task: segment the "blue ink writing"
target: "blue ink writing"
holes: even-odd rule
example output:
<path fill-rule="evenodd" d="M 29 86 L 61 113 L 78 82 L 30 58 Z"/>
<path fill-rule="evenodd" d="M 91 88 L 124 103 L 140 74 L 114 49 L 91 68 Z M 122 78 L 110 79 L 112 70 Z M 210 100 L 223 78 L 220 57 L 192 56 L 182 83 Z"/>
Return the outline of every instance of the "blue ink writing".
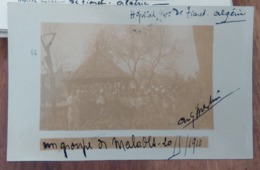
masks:
<path fill-rule="evenodd" d="M 114 145 L 116 149 L 124 149 L 122 150 L 126 151 L 126 149 L 139 148 L 145 148 L 147 147 L 152 148 L 156 147 L 156 142 L 155 137 L 150 137 L 152 136 L 147 137 L 143 137 L 142 140 L 136 140 L 134 135 L 133 134 L 131 140 L 128 140 L 124 141 L 119 139 L 119 141 L 115 136 L 112 140 L 112 145 Z"/>
<path fill-rule="evenodd" d="M 195 17 L 202 17 L 206 15 L 206 9 L 202 9 L 204 10 L 197 12 L 199 11 L 195 11 L 190 8 L 192 7 L 188 7 L 187 10 L 186 14 L 188 19 Z"/>
<path fill-rule="evenodd" d="M 215 23 L 218 24 L 223 24 L 228 23 L 239 22 L 243 22 L 247 20 L 242 20 L 236 19 L 230 20 L 231 17 L 235 18 L 237 17 L 246 15 L 246 13 L 244 12 L 241 11 L 243 10 L 234 8 L 233 7 L 232 11 L 224 10 L 224 9 L 217 11 L 214 12 L 214 16 L 217 17 L 225 17 L 223 18 L 225 19 L 220 22 Z"/>
<path fill-rule="evenodd" d="M 141 12 L 141 10 L 139 10 L 136 12 L 133 10 L 131 10 L 130 17 L 130 19 L 134 19 L 137 18 L 139 23 L 141 23 L 142 19 L 156 18 L 155 12 L 153 11 L 147 11 Z"/>
<path fill-rule="evenodd" d="M 215 106 L 228 97 L 232 94 L 241 89 L 239 88 L 229 93 L 223 97 L 219 96 L 218 96 L 214 98 L 210 95 L 209 100 L 207 104 L 202 104 L 201 106 L 198 102 L 197 106 L 195 106 L 195 113 L 194 111 L 190 112 L 189 116 L 187 117 L 182 117 L 179 119 L 177 124 L 180 125 L 185 125 L 181 128 L 186 128 L 187 126 L 192 125 L 192 128 L 195 128 L 195 123 L 200 117 L 204 115 Z M 218 95 L 220 92 L 220 90 L 218 90 L 217 93 Z"/>
<path fill-rule="evenodd" d="M 71 150 L 82 149 L 84 157 L 87 157 L 86 152 L 86 150 L 93 149 L 90 142 L 87 143 L 87 145 L 85 145 L 85 141 L 83 140 L 82 139 L 82 143 L 79 143 L 73 142 L 69 145 L 64 142 L 61 142 L 60 147 L 63 150 L 65 158 L 68 158 L 67 151 L 67 150 Z"/>

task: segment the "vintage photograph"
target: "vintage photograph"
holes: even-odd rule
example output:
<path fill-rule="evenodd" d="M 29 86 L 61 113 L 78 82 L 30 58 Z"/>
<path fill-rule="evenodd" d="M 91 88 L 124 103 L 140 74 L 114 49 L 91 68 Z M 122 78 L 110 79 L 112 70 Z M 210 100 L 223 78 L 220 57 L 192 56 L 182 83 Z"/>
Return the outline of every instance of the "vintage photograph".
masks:
<path fill-rule="evenodd" d="M 191 113 L 196 114 L 198 106 L 207 105 L 212 95 L 217 93 L 212 91 L 212 66 L 213 38 L 214 26 L 206 26 L 142 25 L 117 25 L 62 23 L 42 23 L 41 28 L 41 89 L 40 130 L 172 130 L 183 129 L 183 122 L 192 118 Z M 213 110 L 210 110 L 193 123 L 187 125 L 186 129 L 213 129 Z"/>

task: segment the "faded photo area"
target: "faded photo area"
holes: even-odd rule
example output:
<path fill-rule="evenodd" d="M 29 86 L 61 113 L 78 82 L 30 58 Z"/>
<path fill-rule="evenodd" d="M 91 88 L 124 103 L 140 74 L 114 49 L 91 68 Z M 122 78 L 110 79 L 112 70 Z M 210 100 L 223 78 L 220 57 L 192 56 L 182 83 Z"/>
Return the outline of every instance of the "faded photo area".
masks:
<path fill-rule="evenodd" d="M 41 30 L 41 97 L 40 130 L 166 130 L 175 130 L 184 128 L 179 124 L 182 117 L 190 118 L 190 112 L 196 113 L 196 109 L 198 105 L 208 104 L 212 93 L 212 68 L 213 26 L 168 26 L 122 25 L 69 24 L 42 23 Z M 211 110 L 184 129 L 213 129 L 213 111 Z"/>

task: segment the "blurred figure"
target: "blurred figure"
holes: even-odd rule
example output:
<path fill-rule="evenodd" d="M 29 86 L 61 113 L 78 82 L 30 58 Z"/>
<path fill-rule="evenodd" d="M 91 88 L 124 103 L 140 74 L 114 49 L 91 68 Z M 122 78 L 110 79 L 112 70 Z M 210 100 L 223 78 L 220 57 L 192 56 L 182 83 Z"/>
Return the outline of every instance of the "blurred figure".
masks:
<path fill-rule="evenodd" d="M 103 95 L 104 91 L 102 88 L 99 92 L 98 96 L 96 98 L 96 103 L 98 110 L 99 113 L 103 113 L 104 111 L 104 107 L 105 103 L 104 94 Z"/>
<path fill-rule="evenodd" d="M 75 94 L 74 92 L 73 94 L 67 97 L 67 102 L 68 110 L 67 115 L 68 125 L 68 129 L 71 130 L 75 129 L 76 128 L 77 118 L 79 115 L 79 106 L 80 100 Z"/>

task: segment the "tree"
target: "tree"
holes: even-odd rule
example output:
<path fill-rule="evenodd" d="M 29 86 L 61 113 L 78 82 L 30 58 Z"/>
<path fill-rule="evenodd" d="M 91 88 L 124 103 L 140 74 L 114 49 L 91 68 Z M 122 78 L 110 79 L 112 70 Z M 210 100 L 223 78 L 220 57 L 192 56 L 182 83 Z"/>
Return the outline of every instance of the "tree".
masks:
<path fill-rule="evenodd" d="M 41 36 L 41 42 L 44 49 L 46 53 L 46 56 L 43 57 L 45 62 L 47 66 L 47 69 L 49 77 L 50 87 L 49 91 L 51 96 L 50 97 L 51 101 L 51 105 L 53 113 L 55 113 L 56 109 L 56 98 L 55 91 L 56 87 L 55 82 L 55 76 L 53 64 L 51 52 L 51 48 L 54 40 L 56 36 L 56 33 L 54 32 L 50 33 L 44 34 Z M 44 39 L 47 37 L 51 37 L 50 38 L 49 40 Z"/>
<path fill-rule="evenodd" d="M 175 73 L 174 63 L 181 52 L 178 48 L 178 43 L 169 38 L 169 28 L 165 26 L 154 26 L 150 27 L 146 26 L 137 26 L 131 25 L 124 28 L 124 32 L 119 34 L 114 34 L 114 43 L 110 45 L 110 52 L 114 58 L 120 64 L 124 64 L 128 70 L 135 79 L 135 84 L 138 92 L 141 83 L 145 82 L 146 87 L 149 88 L 154 79 L 155 75 L 170 73 Z"/>

